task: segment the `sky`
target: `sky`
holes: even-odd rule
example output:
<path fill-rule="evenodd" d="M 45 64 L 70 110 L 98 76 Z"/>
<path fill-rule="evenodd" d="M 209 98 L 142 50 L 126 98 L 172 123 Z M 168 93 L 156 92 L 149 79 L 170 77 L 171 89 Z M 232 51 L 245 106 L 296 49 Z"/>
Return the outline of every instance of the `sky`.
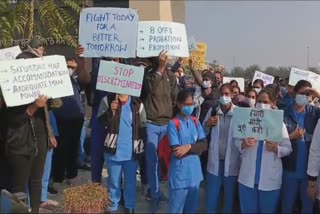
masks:
<path fill-rule="evenodd" d="M 206 1 L 186 0 L 186 26 L 188 36 L 194 36 L 195 40 L 199 42 L 204 42 L 208 44 L 207 59 L 210 62 L 215 59 L 229 70 L 234 66 L 246 66 L 254 64 L 259 64 L 263 69 L 267 66 L 296 66 L 303 69 L 307 67 L 308 46 L 309 48 L 309 65 L 319 67 L 320 59 L 320 1 L 212 1 Z"/>

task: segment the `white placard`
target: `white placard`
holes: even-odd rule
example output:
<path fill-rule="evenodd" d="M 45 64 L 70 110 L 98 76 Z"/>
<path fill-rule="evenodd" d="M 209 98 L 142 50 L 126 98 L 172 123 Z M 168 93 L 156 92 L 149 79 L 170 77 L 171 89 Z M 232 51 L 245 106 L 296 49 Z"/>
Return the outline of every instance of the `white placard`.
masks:
<path fill-rule="evenodd" d="M 15 46 L 13 47 L 2 49 L 0 51 L 0 61 L 5 60 L 14 60 L 21 52 L 21 50 L 19 46 Z"/>
<path fill-rule="evenodd" d="M 263 80 L 264 84 L 264 86 L 266 86 L 270 84 L 273 84 L 274 80 L 274 77 L 270 75 L 263 73 L 259 71 L 255 71 L 255 72 L 252 83 L 253 84 L 255 80 L 259 79 Z"/>
<path fill-rule="evenodd" d="M 99 72 L 97 80 L 97 84 L 96 89 L 120 94 L 124 94 L 139 97 L 141 92 L 144 73 L 144 68 L 142 67 L 133 66 L 112 62 L 102 60 L 100 63 Z"/>
<path fill-rule="evenodd" d="M 242 93 L 243 92 L 245 91 L 245 83 L 244 78 L 232 77 L 223 77 L 223 83 L 229 83 L 233 80 L 237 81 L 239 87 Z"/>
<path fill-rule="evenodd" d="M 73 95 L 73 89 L 68 70 L 64 56 L 53 55 L 41 58 L 23 59 L 7 61 L 0 61 L 0 74 L 6 73 L 6 79 L 0 83 L 3 95 L 7 106 L 12 107 L 27 104 L 32 102 L 41 95 L 45 95 L 51 98 L 58 98 Z"/>
<path fill-rule="evenodd" d="M 296 85 L 298 81 L 303 80 L 309 81 L 312 85 L 312 87 L 320 91 L 320 75 L 317 74 L 313 72 L 292 67 L 290 74 L 289 83 L 289 85 L 294 86 Z"/>
<path fill-rule="evenodd" d="M 158 56 L 163 49 L 168 51 L 167 55 L 171 56 L 182 57 L 189 57 L 189 51 L 185 25 L 180 23 L 169 22 L 155 21 L 140 21 L 139 24 L 138 36 L 137 55 L 140 57 L 149 57 Z"/>
<path fill-rule="evenodd" d="M 82 10 L 80 15 L 79 38 L 79 43 L 85 48 L 84 57 L 102 57 L 100 56 L 113 57 L 128 58 L 136 56 L 137 39 L 138 29 L 138 17 L 137 10 L 128 8 L 104 8 L 87 8 Z"/>

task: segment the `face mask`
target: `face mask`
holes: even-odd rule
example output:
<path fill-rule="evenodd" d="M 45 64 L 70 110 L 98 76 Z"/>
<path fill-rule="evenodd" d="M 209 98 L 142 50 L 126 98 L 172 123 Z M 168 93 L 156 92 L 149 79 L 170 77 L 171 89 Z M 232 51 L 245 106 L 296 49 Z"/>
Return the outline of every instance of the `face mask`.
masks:
<path fill-rule="evenodd" d="M 179 85 L 179 79 L 178 78 L 176 79 L 177 85 Z"/>
<path fill-rule="evenodd" d="M 254 107 L 255 106 L 256 100 L 251 98 L 249 100 L 249 105 L 250 107 Z"/>
<path fill-rule="evenodd" d="M 254 88 L 254 89 L 258 95 L 261 91 L 261 88 Z"/>
<path fill-rule="evenodd" d="M 194 110 L 194 106 L 184 106 L 181 108 L 181 112 L 186 116 L 190 116 Z"/>
<path fill-rule="evenodd" d="M 211 86 L 211 81 L 203 81 L 202 86 L 204 88 L 210 88 Z"/>
<path fill-rule="evenodd" d="M 71 68 L 69 68 L 68 71 L 69 71 L 69 75 L 72 76 L 73 75 L 75 71 Z"/>
<path fill-rule="evenodd" d="M 308 104 L 309 102 L 309 97 L 305 95 L 297 94 L 295 100 L 296 104 L 299 106 L 304 106 Z"/>
<path fill-rule="evenodd" d="M 271 105 L 270 104 L 258 103 L 256 105 L 257 110 L 258 109 L 271 109 Z"/>
<path fill-rule="evenodd" d="M 231 103 L 232 100 L 231 97 L 223 96 L 221 97 L 220 97 L 219 101 L 221 105 L 226 105 L 230 103 Z"/>

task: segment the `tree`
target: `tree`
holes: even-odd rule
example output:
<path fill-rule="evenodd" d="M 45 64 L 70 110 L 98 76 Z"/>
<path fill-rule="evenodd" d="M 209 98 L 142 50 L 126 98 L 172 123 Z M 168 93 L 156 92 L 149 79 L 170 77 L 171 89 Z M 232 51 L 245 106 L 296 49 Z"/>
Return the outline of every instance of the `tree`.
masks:
<path fill-rule="evenodd" d="M 78 34 L 78 20 L 77 20 L 80 13 L 81 7 L 84 3 L 84 0 L 24 0 L 17 1 L 17 3 L 11 4 L 10 0 L 2 0 L 0 3 L 0 36 L 4 42 L 4 46 L 9 46 L 13 40 L 18 38 L 29 39 L 36 36 L 42 38 L 49 37 L 55 40 L 64 39 L 69 46 L 73 47 L 77 46 L 77 39 L 73 36 Z"/>

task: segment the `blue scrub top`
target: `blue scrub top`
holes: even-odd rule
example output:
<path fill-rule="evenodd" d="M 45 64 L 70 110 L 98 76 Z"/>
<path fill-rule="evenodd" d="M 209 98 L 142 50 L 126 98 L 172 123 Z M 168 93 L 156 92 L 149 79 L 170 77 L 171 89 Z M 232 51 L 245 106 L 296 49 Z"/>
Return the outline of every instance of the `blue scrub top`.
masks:
<path fill-rule="evenodd" d="M 131 96 L 124 105 L 122 105 L 120 118 L 119 133 L 117 144 L 116 154 L 114 155 L 108 154 L 107 157 L 109 160 L 116 161 L 125 161 L 132 160 L 133 156 L 132 154 L 133 152 L 133 122 L 132 117 L 131 100 Z"/>
<path fill-rule="evenodd" d="M 264 141 L 259 141 L 257 151 L 256 165 L 255 178 L 255 185 L 258 185 L 260 180 L 261 167 L 262 159 L 263 147 Z"/>
<path fill-rule="evenodd" d="M 169 185 L 171 189 L 179 189 L 198 186 L 203 179 L 199 155 L 189 155 L 183 158 L 179 159 L 172 155 L 171 156 L 169 174 Z M 178 133 L 176 126 L 173 121 L 170 121 L 168 125 L 168 134 L 170 146 L 178 146 L 190 144 L 195 144 L 199 140 L 206 138 L 205 134 L 201 125 L 199 121 L 197 127 L 191 118 L 189 116 L 188 120 L 183 119 L 179 114 L 177 117 L 180 123 L 180 129 Z"/>

